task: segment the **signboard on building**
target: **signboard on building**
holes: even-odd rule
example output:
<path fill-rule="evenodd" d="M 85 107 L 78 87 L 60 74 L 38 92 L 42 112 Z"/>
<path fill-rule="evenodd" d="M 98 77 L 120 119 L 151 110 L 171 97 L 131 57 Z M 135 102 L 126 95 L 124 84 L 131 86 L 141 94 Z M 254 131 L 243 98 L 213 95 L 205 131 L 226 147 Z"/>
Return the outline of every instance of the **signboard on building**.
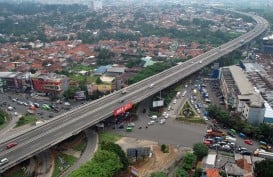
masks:
<path fill-rule="evenodd" d="M 159 100 L 157 101 L 153 101 L 153 108 L 157 107 L 161 107 L 164 106 L 164 100 Z"/>
<path fill-rule="evenodd" d="M 96 85 L 88 84 L 87 87 L 88 95 L 92 95 L 92 93 L 98 91 L 103 93 L 110 92 L 112 89 L 112 85 L 108 85 L 104 84 L 100 85 Z"/>
<path fill-rule="evenodd" d="M 85 100 L 86 98 L 85 91 L 77 91 L 76 93 L 75 91 L 74 98 L 77 100 Z"/>
<path fill-rule="evenodd" d="M 121 106 L 121 107 L 114 110 L 114 116 L 117 116 L 121 114 L 126 112 L 128 110 L 133 108 L 133 104 L 134 103 L 130 102 L 126 104 Z"/>

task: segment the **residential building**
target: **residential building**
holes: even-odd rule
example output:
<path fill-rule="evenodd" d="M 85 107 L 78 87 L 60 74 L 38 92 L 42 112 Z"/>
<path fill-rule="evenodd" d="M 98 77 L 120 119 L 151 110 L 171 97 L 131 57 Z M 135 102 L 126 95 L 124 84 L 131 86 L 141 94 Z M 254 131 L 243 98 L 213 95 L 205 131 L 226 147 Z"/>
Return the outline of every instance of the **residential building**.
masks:
<path fill-rule="evenodd" d="M 63 75 L 59 75 L 54 73 L 44 73 L 46 74 L 40 73 L 34 74 L 31 78 L 33 86 L 33 89 L 37 92 L 49 94 L 56 96 L 60 96 L 64 91 L 68 89 L 69 84 L 67 76 Z"/>

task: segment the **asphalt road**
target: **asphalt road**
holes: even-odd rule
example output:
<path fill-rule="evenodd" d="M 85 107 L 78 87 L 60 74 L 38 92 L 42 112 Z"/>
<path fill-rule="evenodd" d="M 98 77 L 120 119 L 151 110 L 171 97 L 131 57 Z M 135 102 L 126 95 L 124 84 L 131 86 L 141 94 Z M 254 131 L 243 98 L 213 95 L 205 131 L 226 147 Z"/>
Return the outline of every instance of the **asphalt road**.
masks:
<path fill-rule="evenodd" d="M 213 49 L 188 61 L 146 79 L 136 84 L 134 84 L 126 88 L 128 94 L 122 95 L 120 90 L 85 105 L 74 109 L 52 119 L 45 124 L 27 131 L 19 135 L 13 136 L 6 140 L 2 140 L 0 146 L 1 151 L 0 154 L 0 159 L 7 157 L 10 162 L 0 167 L 0 172 L 4 171 L 14 165 L 19 163 L 24 160 L 73 135 L 91 126 L 112 115 L 114 110 L 121 106 L 120 99 L 124 100 L 124 105 L 130 101 L 137 103 L 159 91 L 173 84 L 197 71 L 201 68 L 209 64 L 222 56 L 243 45 L 240 41 L 243 40 L 246 42 L 254 38 L 263 32 L 268 27 L 268 23 L 262 18 L 253 16 L 258 24 L 253 30 L 243 35 L 242 36 L 227 43 L 218 48 Z M 8 150 L 3 150 L 8 141 L 13 141 L 18 142 L 18 145 L 13 148 Z M 169 138 L 165 134 L 161 132 L 163 138 Z M 153 87 L 149 89 L 150 83 L 153 83 Z M 185 134 L 179 136 L 189 136 L 189 133 Z M 188 132 L 194 133 L 193 128 Z"/>

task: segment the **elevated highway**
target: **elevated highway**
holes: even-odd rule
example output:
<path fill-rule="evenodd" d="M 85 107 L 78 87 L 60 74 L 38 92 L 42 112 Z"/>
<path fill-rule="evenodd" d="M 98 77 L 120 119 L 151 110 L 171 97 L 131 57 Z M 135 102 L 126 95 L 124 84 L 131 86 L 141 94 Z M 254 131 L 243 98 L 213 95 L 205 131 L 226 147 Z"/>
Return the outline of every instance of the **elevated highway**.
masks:
<path fill-rule="evenodd" d="M 126 88 L 127 94 L 122 95 L 121 91 L 117 91 L 92 102 L 73 109 L 63 114 L 56 117 L 50 121 L 42 125 L 35 127 L 24 132 L 2 140 L 0 144 L 0 159 L 4 158 L 8 158 L 9 162 L 1 166 L 0 167 L 0 173 L 40 152 L 97 123 L 113 115 L 113 110 L 117 109 L 123 104 L 130 102 L 137 103 L 165 88 L 173 84 L 197 71 L 221 57 L 240 47 L 258 36 L 264 32 L 268 27 L 268 22 L 262 18 L 257 16 L 246 14 L 252 17 L 257 23 L 253 30 L 237 38 L 192 59 L 155 75 L 135 84 L 131 85 Z M 18 145 L 10 149 L 6 149 L 5 145 L 11 142 L 17 142 Z M 120 100 L 125 100 L 121 105 Z M 149 86 L 153 84 L 152 88 Z"/>

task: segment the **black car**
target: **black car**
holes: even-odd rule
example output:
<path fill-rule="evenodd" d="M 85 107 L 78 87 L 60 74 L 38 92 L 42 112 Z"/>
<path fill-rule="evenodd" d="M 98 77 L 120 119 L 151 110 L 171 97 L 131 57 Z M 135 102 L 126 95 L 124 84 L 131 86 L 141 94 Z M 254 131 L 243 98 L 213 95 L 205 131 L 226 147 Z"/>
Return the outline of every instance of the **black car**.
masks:
<path fill-rule="evenodd" d="M 241 151 L 241 155 L 251 155 L 252 153 L 248 151 Z"/>

